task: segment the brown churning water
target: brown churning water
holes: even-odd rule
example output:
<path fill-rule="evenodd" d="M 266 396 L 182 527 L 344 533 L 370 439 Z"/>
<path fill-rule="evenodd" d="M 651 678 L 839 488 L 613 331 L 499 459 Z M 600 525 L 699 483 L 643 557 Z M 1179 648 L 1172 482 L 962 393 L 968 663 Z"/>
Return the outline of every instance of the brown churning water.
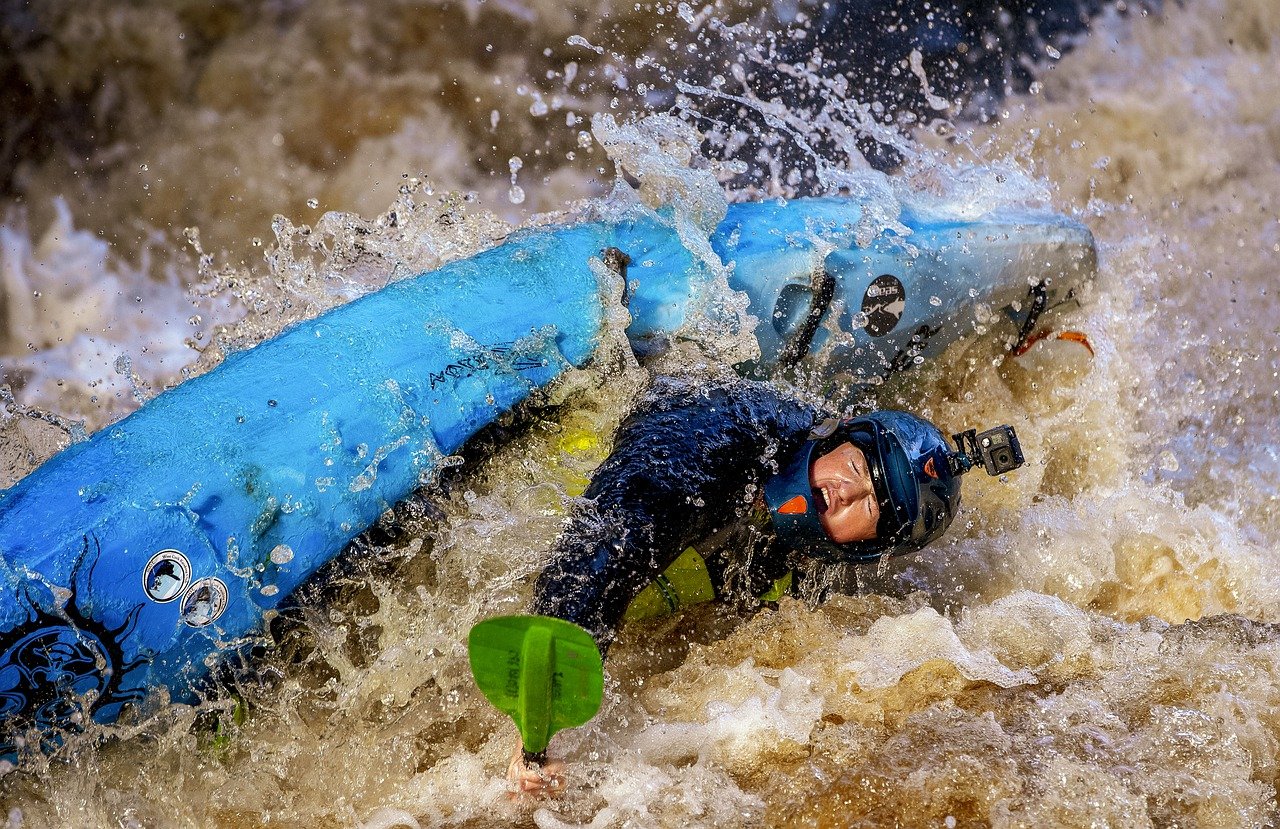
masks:
<path fill-rule="evenodd" d="M 996 420 L 1015 424 L 1030 464 L 1003 482 L 974 477 L 950 539 L 913 557 L 830 577 L 861 588 L 813 607 L 794 599 L 755 615 L 708 605 L 628 631 L 611 654 L 605 707 L 593 725 L 558 737 L 551 750 L 570 760 L 571 794 L 535 807 L 508 803 L 502 776 L 515 730 L 471 686 L 462 641 L 476 618 L 520 609 L 575 489 L 598 460 L 645 373 L 620 355 L 566 383 L 561 419 L 538 422 L 430 500 L 403 506 L 272 626 L 272 648 L 198 710 L 155 700 L 103 747 L 75 740 L 56 761 L 0 780 L 0 817 L 9 827 L 350 826 L 1262 826 L 1276 822 L 1280 752 L 1280 354 L 1280 82 L 1275 71 L 1280 24 L 1271 0 L 1206 0 L 1148 16 L 1105 13 L 1079 48 L 1045 64 L 1031 93 L 1006 100 L 998 121 L 904 140 L 905 173 L 890 181 L 833 156 L 828 182 L 865 195 L 882 227 L 903 202 L 941 200 L 962 211 L 998 200 L 1046 203 L 1085 220 L 1100 241 L 1099 287 L 1062 323 L 1087 334 L 1094 358 L 1008 361 L 982 336 L 881 391 L 882 402 L 913 408 L 951 430 Z M 0 356 L 15 398 L 0 421 L 0 485 L 15 480 L 56 449 L 74 419 L 98 429 L 187 371 L 207 370 L 225 352 L 393 279 L 489 246 L 536 211 L 601 210 L 618 162 L 647 197 L 697 220 L 721 202 L 733 165 L 717 167 L 685 129 L 665 119 L 595 118 L 657 90 L 647 36 L 658 21 L 680 49 L 716 27 L 696 10 L 521 4 L 434 6 L 409 3 L 283 5 L 259 22 L 234 3 L 49 12 L 37 22 L 51 37 L 23 55 L 43 83 L 106 110 L 81 113 L 114 141 L 22 160 L 0 244 Z M 576 21 L 609 17 L 625 24 L 612 37 Z"/>

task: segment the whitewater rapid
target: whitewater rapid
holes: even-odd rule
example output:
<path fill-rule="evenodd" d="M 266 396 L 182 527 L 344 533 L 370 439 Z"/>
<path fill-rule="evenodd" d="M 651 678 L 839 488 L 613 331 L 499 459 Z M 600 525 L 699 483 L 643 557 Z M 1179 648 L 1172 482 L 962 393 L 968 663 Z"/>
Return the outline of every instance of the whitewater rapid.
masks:
<path fill-rule="evenodd" d="M 1153 15 L 1104 12 L 1074 51 L 1043 59 L 1032 91 L 1006 99 L 990 124 L 937 125 L 900 144 L 908 163 L 897 178 L 868 172 L 830 119 L 867 126 L 853 101 L 809 122 L 835 144 L 825 185 L 868 194 L 887 223 L 904 199 L 975 209 L 995 198 L 1048 204 L 1086 221 L 1100 242 L 1099 286 L 1061 322 L 1089 336 L 1092 360 L 1015 364 L 981 336 L 880 390 L 881 402 L 913 409 L 951 429 L 1006 420 L 1018 428 L 1029 464 L 1006 481 L 970 480 L 963 514 L 946 541 L 904 560 L 824 576 L 860 590 L 813 606 L 794 599 L 752 616 L 714 605 L 627 630 L 610 654 L 605 707 L 593 725 L 561 735 L 551 749 L 569 761 L 570 793 L 554 803 L 510 803 L 503 775 L 515 729 L 474 691 L 462 642 L 476 618 L 521 609 L 565 512 L 648 374 L 619 351 L 563 388 L 564 407 L 474 456 L 431 496 L 401 506 L 272 624 L 263 649 L 196 709 L 153 698 L 134 720 L 75 741 L 56 759 L 0 778 L 0 816 L 10 827 L 397 826 L 1267 826 L 1277 821 L 1280 726 L 1280 287 L 1279 21 L 1269 0 L 1208 0 Z M 14 397 L 0 418 L 0 486 L 18 478 L 82 428 L 99 429 L 159 389 L 283 327 L 394 279 L 497 243 L 515 222 L 590 212 L 615 184 L 615 162 L 644 196 L 695 214 L 723 199 L 741 164 L 621 111 L 610 124 L 590 118 L 650 82 L 636 31 L 611 41 L 576 20 L 610 11 L 595 7 L 350 8 L 332 3 L 236 30 L 234 11 L 117 10 L 98 23 L 69 21 L 69 42 L 98 44 L 97 60 L 132 55 L 117 81 L 131 142 L 97 150 L 88 168 L 56 157 L 26 166 L 23 195 L 0 229 L 0 359 Z M 661 18 L 678 51 L 715 25 L 675 10 L 633 14 L 635 28 Z M 74 89 L 95 67 L 48 55 L 50 79 Z M 735 78 L 686 79 L 686 110 Z M 503 39 L 503 20 L 546 43 L 551 55 Z M 451 63 L 465 90 L 443 82 L 432 61 Z M 778 109 L 783 134 L 806 120 Z M 788 187 L 786 172 L 755 187 Z M 711 144 L 739 147 L 730 129 Z"/>

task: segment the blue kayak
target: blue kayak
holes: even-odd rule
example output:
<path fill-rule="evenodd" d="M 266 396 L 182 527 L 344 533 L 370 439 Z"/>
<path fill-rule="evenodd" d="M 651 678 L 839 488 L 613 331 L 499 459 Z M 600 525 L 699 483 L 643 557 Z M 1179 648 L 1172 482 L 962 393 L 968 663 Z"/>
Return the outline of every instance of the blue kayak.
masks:
<path fill-rule="evenodd" d="M 623 219 L 518 231 L 494 249 L 397 283 L 302 324 L 153 399 L 134 414 L 58 454 L 0 496 L 0 720 L 11 736 L 0 738 L 0 759 L 16 760 L 21 734 L 52 747 L 61 730 L 116 720 L 123 706 L 160 686 L 182 701 L 218 661 L 261 629 L 263 617 L 389 508 L 433 480 L 443 460 L 485 426 L 593 355 L 606 321 L 605 259 L 625 272 L 630 342 L 641 357 L 660 352 L 682 337 L 698 336 L 687 324 L 703 306 L 713 271 L 682 246 L 673 224 L 663 215 L 638 208 Z M 862 248 L 853 243 L 862 211 L 854 200 L 828 198 L 733 205 L 711 238 L 711 248 L 729 269 L 729 284 L 748 296 L 761 355 L 738 368 L 757 377 L 817 357 L 822 370 L 869 381 L 928 357 L 974 330 L 976 305 L 1007 312 L 1009 334 L 1016 334 L 1030 309 L 1057 305 L 1094 277 L 1094 240 L 1082 225 L 1052 213 L 993 214 L 978 221 L 942 222 L 902 216 L 910 236 L 885 232 Z"/>

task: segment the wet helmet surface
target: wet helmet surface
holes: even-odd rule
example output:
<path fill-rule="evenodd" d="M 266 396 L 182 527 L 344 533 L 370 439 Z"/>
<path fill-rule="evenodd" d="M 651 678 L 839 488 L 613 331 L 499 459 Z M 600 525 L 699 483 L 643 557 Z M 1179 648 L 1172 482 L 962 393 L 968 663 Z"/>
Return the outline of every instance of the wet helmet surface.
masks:
<path fill-rule="evenodd" d="M 953 451 L 942 432 L 928 421 L 906 412 L 887 410 L 848 420 L 824 423 L 765 487 L 765 500 L 776 530 L 784 541 L 800 552 L 827 560 L 856 561 L 914 552 L 940 536 L 958 513 L 960 502 L 960 479 L 949 462 Z M 875 539 L 837 544 L 828 537 L 820 521 L 816 497 L 809 480 L 812 462 L 847 441 L 864 452 L 881 513 Z"/>

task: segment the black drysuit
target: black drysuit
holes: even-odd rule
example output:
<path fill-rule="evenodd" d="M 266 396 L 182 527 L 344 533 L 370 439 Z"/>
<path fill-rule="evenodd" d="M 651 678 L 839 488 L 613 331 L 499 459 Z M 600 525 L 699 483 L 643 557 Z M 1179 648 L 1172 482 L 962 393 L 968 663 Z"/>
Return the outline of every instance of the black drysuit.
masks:
<path fill-rule="evenodd" d="M 738 563 L 743 588 L 757 595 L 789 568 L 788 555 L 764 521 L 758 501 L 764 482 L 802 446 L 823 413 L 764 384 L 743 381 L 699 385 L 662 377 L 618 430 L 613 451 L 597 471 L 555 548 L 551 562 L 537 579 L 531 612 L 565 619 L 586 628 L 606 648 L 630 601 L 692 544 L 705 555 L 714 583 L 723 584 Z"/>

